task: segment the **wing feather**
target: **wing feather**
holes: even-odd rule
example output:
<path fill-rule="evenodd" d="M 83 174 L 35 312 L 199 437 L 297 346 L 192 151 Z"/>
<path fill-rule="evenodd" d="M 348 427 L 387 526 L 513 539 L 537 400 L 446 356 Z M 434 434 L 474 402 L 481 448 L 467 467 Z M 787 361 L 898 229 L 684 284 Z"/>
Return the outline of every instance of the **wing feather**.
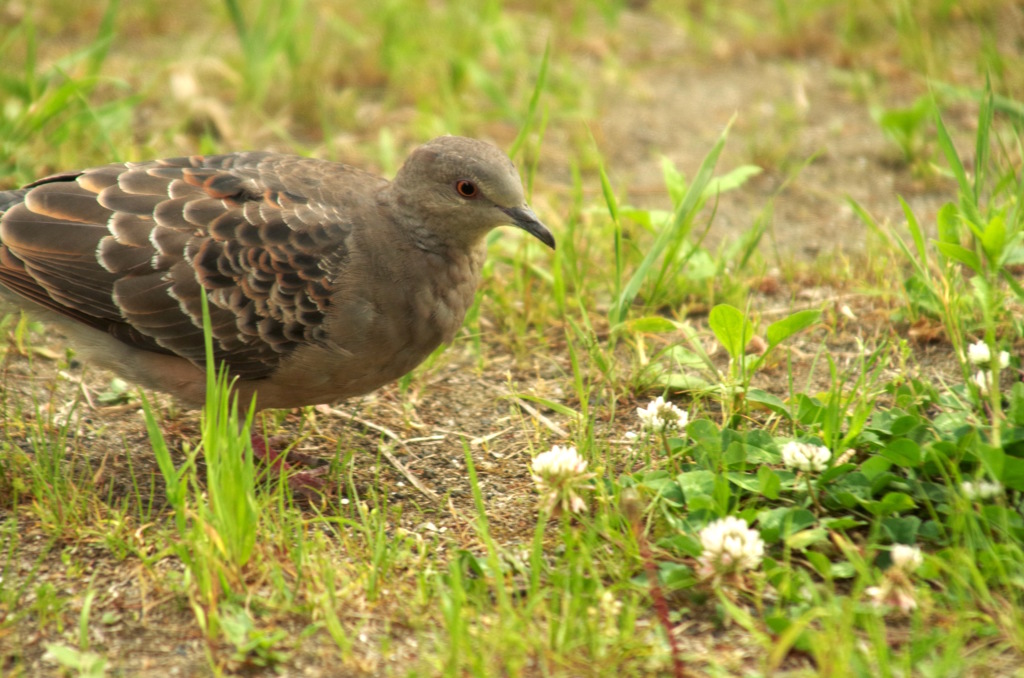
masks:
<path fill-rule="evenodd" d="M 0 194 L 0 283 L 40 306 L 109 333 L 129 346 L 178 355 L 201 366 L 204 356 L 200 298 L 204 290 L 211 302 L 211 324 L 216 356 L 244 380 L 270 376 L 281 361 L 304 343 L 324 341 L 324 324 L 334 278 L 344 264 L 352 222 L 345 205 L 346 195 L 335 195 L 327 205 L 323 185 L 333 173 L 357 171 L 334 163 L 266 153 L 244 153 L 220 156 L 176 158 L 144 163 L 115 164 L 43 178 L 25 188 Z M 383 181 L 366 175 L 363 183 L 346 179 L 346 191 L 375 190 Z"/>

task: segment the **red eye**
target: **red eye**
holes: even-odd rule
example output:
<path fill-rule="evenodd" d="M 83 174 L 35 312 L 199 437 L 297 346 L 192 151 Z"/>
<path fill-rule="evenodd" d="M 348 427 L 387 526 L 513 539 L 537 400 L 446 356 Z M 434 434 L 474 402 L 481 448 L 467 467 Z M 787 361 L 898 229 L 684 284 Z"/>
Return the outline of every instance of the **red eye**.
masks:
<path fill-rule="evenodd" d="M 466 198 L 475 198 L 478 194 L 478 190 L 475 184 L 467 180 L 460 180 L 455 183 L 455 188 L 459 195 Z"/>

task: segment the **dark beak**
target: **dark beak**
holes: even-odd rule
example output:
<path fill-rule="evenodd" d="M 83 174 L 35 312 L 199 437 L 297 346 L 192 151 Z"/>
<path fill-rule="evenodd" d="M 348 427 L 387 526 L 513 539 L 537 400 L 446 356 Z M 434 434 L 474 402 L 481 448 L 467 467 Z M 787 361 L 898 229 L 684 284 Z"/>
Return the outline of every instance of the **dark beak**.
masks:
<path fill-rule="evenodd" d="M 555 241 L 553 235 L 530 208 L 524 205 L 520 207 L 502 208 L 505 213 L 511 218 L 513 224 L 531 234 L 552 249 L 555 249 Z"/>

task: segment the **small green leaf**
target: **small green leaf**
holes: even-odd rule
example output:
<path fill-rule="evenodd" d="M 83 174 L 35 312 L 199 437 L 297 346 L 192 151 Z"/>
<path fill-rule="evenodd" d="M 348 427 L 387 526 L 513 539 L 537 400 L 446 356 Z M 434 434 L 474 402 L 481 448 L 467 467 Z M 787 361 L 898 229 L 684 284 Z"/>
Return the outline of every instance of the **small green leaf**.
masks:
<path fill-rule="evenodd" d="M 1017 382 L 1011 388 L 1009 395 L 1009 406 L 1007 410 L 1007 416 L 1010 422 L 1017 426 L 1024 426 L 1024 382 Z"/>
<path fill-rule="evenodd" d="M 762 532 L 762 536 L 766 541 L 772 542 L 791 536 L 812 526 L 817 522 L 816 518 L 809 510 L 798 508 L 781 507 L 759 513 L 757 518 L 758 526 Z"/>
<path fill-rule="evenodd" d="M 758 477 L 758 492 L 763 496 L 769 499 L 774 500 L 778 499 L 781 487 L 781 481 L 777 473 L 771 467 L 763 465 L 758 468 L 757 479 Z"/>
<path fill-rule="evenodd" d="M 663 548 L 684 555 L 695 557 L 700 556 L 703 551 L 703 547 L 697 537 L 682 533 L 676 533 L 656 541 L 659 548 Z"/>
<path fill-rule="evenodd" d="M 872 502 L 868 505 L 868 509 L 875 515 L 881 517 L 890 516 L 916 508 L 916 504 L 910 496 L 901 492 L 890 492 L 885 495 L 881 501 Z"/>
<path fill-rule="evenodd" d="M 746 396 L 747 402 L 762 406 L 770 411 L 784 416 L 791 420 L 792 418 L 788 408 L 784 402 L 776 396 L 760 389 L 751 388 L 747 391 Z"/>
<path fill-rule="evenodd" d="M 708 253 L 702 250 L 696 250 L 692 254 L 682 272 L 687 280 L 696 281 L 704 281 L 713 278 L 719 274 L 719 262 Z"/>
<path fill-rule="evenodd" d="M 665 562 L 659 564 L 659 578 L 664 586 L 670 591 L 674 591 L 691 587 L 698 581 L 692 570 L 688 566 L 677 563 Z"/>
<path fill-rule="evenodd" d="M 890 435 L 897 437 L 906 436 L 922 423 L 920 417 L 912 415 L 902 415 L 891 421 L 889 431 Z"/>
<path fill-rule="evenodd" d="M 1000 477 L 1001 482 L 1008 488 L 1016 490 L 1024 490 L 1024 459 L 1014 457 L 1006 456 L 1004 460 L 1003 471 Z"/>
<path fill-rule="evenodd" d="M 902 486 L 903 482 L 903 478 L 895 473 L 889 472 L 884 472 L 872 478 L 870 484 L 871 496 L 877 496 L 887 489 L 894 485 Z"/>
<path fill-rule="evenodd" d="M 681 173 L 669 157 L 663 156 L 661 159 L 661 166 L 664 183 L 674 206 L 679 204 L 685 195 L 687 187 L 687 183 L 685 175 Z"/>
<path fill-rule="evenodd" d="M 775 463 L 779 460 L 778 454 L 758 445 L 738 440 L 734 440 L 728 444 L 722 457 L 722 462 L 731 469 L 740 468 L 769 463 Z"/>
<path fill-rule="evenodd" d="M 841 490 L 836 492 L 831 496 L 842 505 L 845 509 L 851 509 L 861 504 L 859 496 L 851 491 Z"/>
<path fill-rule="evenodd" d="M 710 327 L 719 341 L 733 359 L 739 359 L 744 353 L 746 346 L 752 338 L 754 333 L 753 325 L 743 314 L 739 309 L 727 304 L 720 304 L 711 309 L 708 320 Z"/>
<path fill-rule="evenodd" d="M 746 445 L 739 441 L 732 441 L 725 449 L 722 459 L 722 463 L 729 468 L 734 468 L 742 465 L 746 463 L 747 455 Z"/>
<path fill-rule="evenodd" d="M 671 347 L 664 352 L 664 360 L 677 367 L 688 367 L 699 368 L 707 366 L 705 360 L 699 353 L 677 345 Z"/>
<path fill-rule="evenodd" d="M 786 538 L 785 542 L 790 548 L 802 551 L 809 547 L 829 540 L 828 532 L 820 528 L 802 530 Z"/>
<path fill-rule="evenodd" d="M 720 194 L 740 187 L 744 184 L 752 177 L 761 173 L 763 169 L 754 165 L 742 165 L 721 176 L 713 178 L 708 184 L 704 192 L 705 197 L 713 198 Z"/>
<path fill-rule="evenodd" d="M 1001 263 L 1005 266 L 1014 266 L 1024 264 L 1024 245 L 1017 244 L 1011 243 L 1002 259 Z"/>
<path fill-rule="evenodd" d="M 991 218 L 985 227 L 981 237 L 982 246 L 990 262 L 999 262 L 1002 256 L 1007 240 L 1007 231 L 1005 222 L 1002 216 L 997 214 Z"/>
<path fill-rule="evenodd" d="M 913 545 L 917 542 L 918 532 L 921 524 L 921 520 L 915 516 L 900 517 L 894 516 L 890 516 L 881 521 L 882 527 L 888 534 L 893 543 Z"/>
<path fill-rule="evenodd" d="M 935 242 L 936 246 L 942 254 L 968 267 L 976 273 L 981 274 L 983 269 L 980 259 L 976 253 L 957 244 L 941 242 Z"/>
<path fill-rule="evenodd" d="M 688 503 L 693 497 L 700 496 L 709 496 L 713 494 L 715 483 L 715 475 L 712 471 L 704 470 L 696 470 L 680 474 L 676 477 L 676 481 L 684 493 Z"/>
<path fill-rule="evenodd" d="M 856 569 L 853 564 L 847 561 L 839 561 L 841 562 L 832 563 L 831 572 L 831 576 L 836 579 L 848 579 L 854 577 L 856 574 Z"/>
<path fill-rule="evenodd" d="M 876 477 L 889 470 L 891 466 L 892 462 L 880 456 L 875 456 L 866 460 L 861 466 L 861 471 L 870 481 Z"/>
<path fill-rule="evenodd" d="M 687 432 L 692 440 L 708 452 L 716 451 L 720 449 L 722 436 L 721 432 L 714 422 L 706 418 L 700 418 L 690 422 L 687 427 Z"/>
<path fill-rule="evenodd" d="M 814 398 L 802 393 L 797 395 L 797 408 L 796 419 L 805 426 L 810 427 L 820 422 L 825 413 L 825 409 L 821 402 Z"/>
<path fill-rule="evenodd" d="M 784 517 L 791 509 L 784 507 L 779 507 L 773 509 L 764 511 L 759 514 L 757 518 L 758 528 L 761 534 L 763 540 L 767 543 L 775 543 L 782 537 L 782 522 Z"/>
<path fill-rule="evenodd" d="M 686 507 L 691 514 L 695 514 L 700 511 L 704 511 L 713 514 L 718 514 L 718 506 L 714 498 L 710 495 L 695 494 L 697 495 L 688 496 L 686 502 Z"/>
<path fill-rule="evenodd" d="M 907 278 L 903 283 L 909 300 L 912 306 L 933 316 L 940 316 L 943 308 L 940 298 L 928 279 L 916 274 Z"/>
<path fill-rule="evenodd" d="M 942 206 L 938 213 L 936 218 L 938 229 L 939 241 L 944 243 L 959 244 L 961 240 L 960 235 L 960 224 L 959 211 L 955 203 L 949 202 Z"/>
<path fill-rule="evenodd" d="M 652 474 L 644 478 L 640 485 L 645 488 L 652 491 L 655 496 L 681 506 L 685 503 L 685 498 L 682 494 L 678 485 L 673 479 L 666 474 L 659 474 L 655 476 Z"/>
<path fill-rule="evenodd" d="M 820 316 L 820 311 L 814 310 L 804 310 L 792 314 L 769 325 L 766 330 L 766 340 L 770 348 L 776 346 L 786 339 L 817 322 Z"/>
<path fill-rule="evenodd" d="M 805 529 L 815 524 L 817 520 L 813 513 L 805 509 L 797 508 L 790 510 L 789 514 L 784 522 L 787 525 L 786 534 L 792 534 Z"/>
<path fill-rule="evenodd" d="M 811 551 L 804 554 L 804 556 L 819 575 L 827 578 L 831 570 L 831 562 L 828 557 L 819 552 Z"/>
<path fill-rule="evenodd" d="M 982 464 L 986 470 L 992 477 L 1002 479 L 1004 466 L 1006 461 L 1006 453 L 1001 449 L 990 445 L 982 444 L 978 444 L 975 451 Z"/>
<path fill-rule="evenodd" d="M 658 375 L 655 379 L 656 384 L 675 391 L 700 391 L 710 387 L 710 382 L 699 376 L 666 371 Z"/>
<path fill-rule="evenodd" d="M 857 467 L 851 463 L 846 463 L 826 469 L 819 477 L 819 486 L 827 484 L 844 476 L 852 471 Z"/>
<path fill-rule="evenodd" d="M 919 467 L 923 462 L 923 454 L 919 445 L 914 441 L 908 438 L 897 438 L 889 443 L 881 452 L 882 456 L 899 466 L 906 467 Z"/>
<path fill-rule="evenodd" d="M 675 332 L 679 329 L 679 324 L 660 316 L 646 316 L 639 318 L 629 320 L 612 328 L 612 332 L 621 331 L 625 331 L 636 333 L 663 334 Z"/>

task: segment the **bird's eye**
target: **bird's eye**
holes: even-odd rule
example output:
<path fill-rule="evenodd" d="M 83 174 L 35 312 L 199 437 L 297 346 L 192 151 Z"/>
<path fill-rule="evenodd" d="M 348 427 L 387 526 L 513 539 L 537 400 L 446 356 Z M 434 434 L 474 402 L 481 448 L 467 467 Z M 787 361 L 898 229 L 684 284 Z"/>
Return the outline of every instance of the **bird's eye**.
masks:
<path fill-rule="evenodd" d="M 465 198 L 476 198 L 479 192 L 477 186 L 473 183 L 467 180 L 460 180 L 455 183 L 455 188 L 459 195 Z"/>

